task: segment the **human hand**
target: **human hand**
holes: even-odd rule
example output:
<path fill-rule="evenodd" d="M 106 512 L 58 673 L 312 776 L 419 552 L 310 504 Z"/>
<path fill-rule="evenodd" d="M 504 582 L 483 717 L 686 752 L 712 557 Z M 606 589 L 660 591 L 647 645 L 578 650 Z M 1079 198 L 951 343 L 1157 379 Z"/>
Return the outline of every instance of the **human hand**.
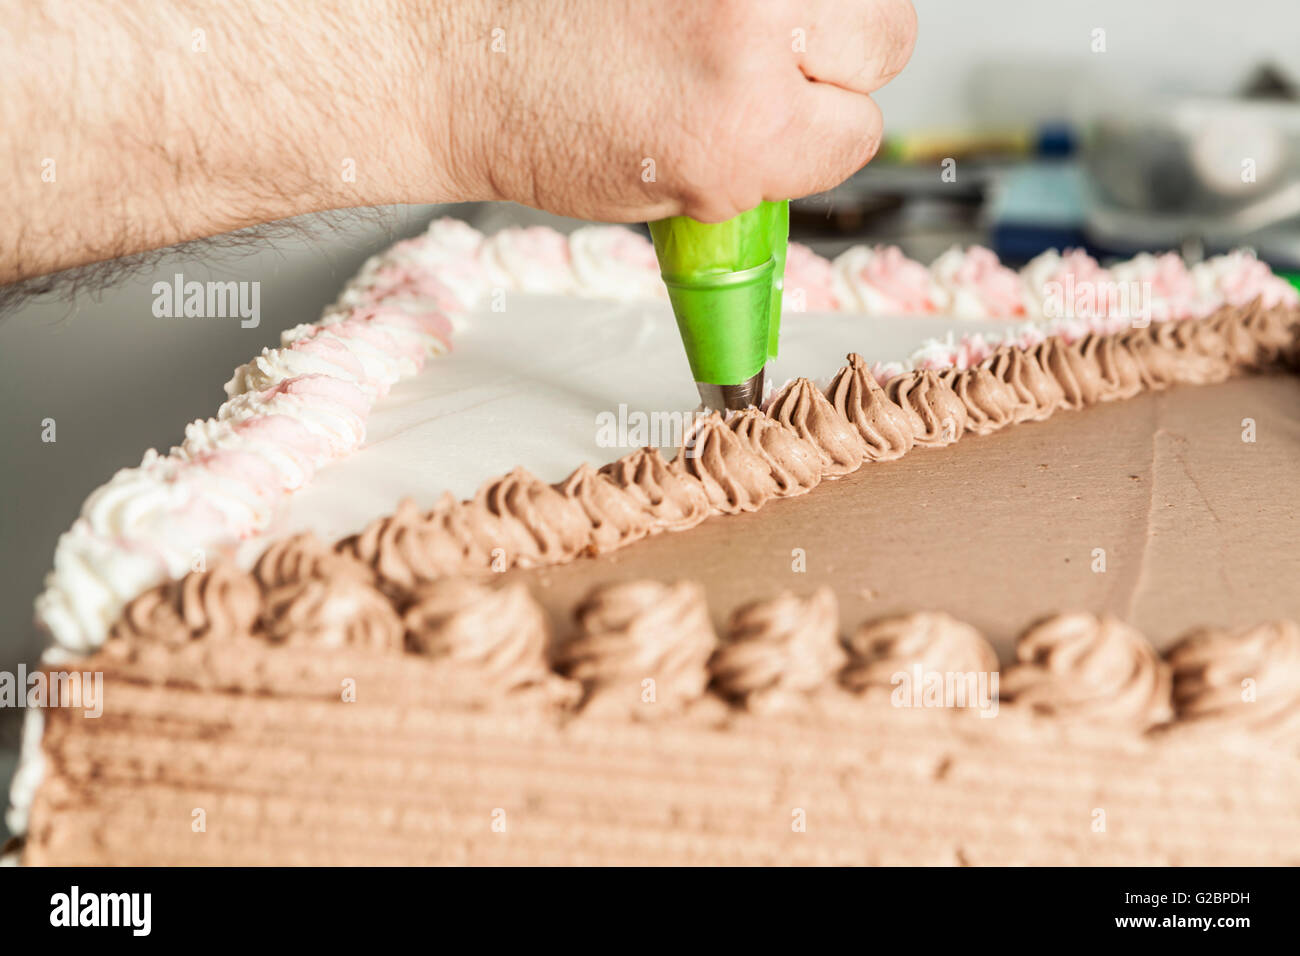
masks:
<path fill-rule="evenodd" d="M 490 0 L 468 0 L 447 9 L 442 49 L 456 54 L 441 58 L 437 84 L 441 101 L 452 104 L 431 126 L 435 152 L 444 144 L 445 176 L 469 199 L 511 200 L 564 215 L 607 221 L 650 220 L 683 213 L 704 221 L 725 221 L 765 199 L 789 199 L 834 187 L 872 158 L 881 140 L 881 113 L 870 96 L 903 68 L 913 49 L 917 21 L 910 0 L 667 0 L 649 4 L 618 0 L 577 0 L 507 5 Z"/>

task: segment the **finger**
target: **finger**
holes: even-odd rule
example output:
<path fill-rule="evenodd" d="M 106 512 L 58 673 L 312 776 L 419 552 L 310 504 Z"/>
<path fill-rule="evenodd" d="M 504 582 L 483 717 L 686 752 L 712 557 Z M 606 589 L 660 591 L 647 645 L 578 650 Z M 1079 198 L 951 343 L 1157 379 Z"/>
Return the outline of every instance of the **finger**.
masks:
<path fill-rule="evenodd" d="M 868 96 L 827 84 L 807 83 L 802 91 L 787 134 L 780 136 L 769 151 L 774 160 L 764 172 L 763 197 L 770 199 L 797 198 L 836 187 L 875 156 L 881 141 L 883 119 L 878 105 Z"/>
<path fill-rule="evenodd" d="M 803 51 L 798 54 L 799 67 L 809 80 L 865 94 L 881 88 L 900 72 L 909 60 L 915 44 L 917 27 L 916 14 L 910 0 L 830 0 L 810 6 L 812 18 Z"/>

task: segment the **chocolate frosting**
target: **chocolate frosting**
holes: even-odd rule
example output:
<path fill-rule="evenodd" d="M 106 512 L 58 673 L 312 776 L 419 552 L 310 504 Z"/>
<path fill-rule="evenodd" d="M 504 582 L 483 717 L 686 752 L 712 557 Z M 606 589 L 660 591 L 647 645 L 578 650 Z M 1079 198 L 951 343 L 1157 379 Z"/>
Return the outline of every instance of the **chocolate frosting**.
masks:
<path fill-rule="evenodd" d="M 1009 346 L 1003 346 L 993 352 L 981 365 L 989 369 L 995 377 L 1009 385 L 1017 396 L 1018 404 L 1012 418 L 1014 422 L 1041 421 L 1051 416 L 1064 400 L 1063 390 L 1059 382 L 1040 365 L 1036 353 Z"/>
<path fill-rule="evenodd" d="M 728 421 L 728 425 L 748 451 L 765 462 L 776 485 L 775 494 L 782 497 L 802 495 L 819 484 L 823 473 L 823 460 L 819 449 L 752 406 L 733 415 Z"/>
<path fill-rule="evenodd" d="M 617 483 L 606 473 L 597 471 L 585 463 L 560 485 L 561 494 L 579 504 L 591 525 L 589 549 L 594 555 L 619 548 L 649 535 L 655 528 L 654 517 L 640 497 Z"/>
<path fill-rule="evenodd" d="M 1295 622 L 1283 620 L 1264 623 L 1235 630 L 1207 629 L 1190 634 L 1167 652 L 1166 658 L 1173 672 L 1173 705 L 1180 722 L 1196 728 L 1243 730 L 1268 741 L 1300 748 L 1300 629 Z"/>
<path fill-rule="evenodd" d="M 487 562 L 488 549 L 484 542 L 475 542 L 461 520 L 462 506 L 448 492 L 428 514 L 422 513 L 413 500 L 404 498 L 393 515 L 377 519 L 358 535 L 342 540 L 338 546 L 340 552 L 354 556 L 373 570 L 386 589 L 406 594 L 420 583 L 463 571 L 468 567 L 484 567 Z"/>
<path fill-rule="evenodd" d="M 1262 367 L 1276 362 L 1296 347 L 1300 320 L 1300 314 L 1296 310 L 1278 306 L 1267 308 L 1257 299 L 1240 311 L 1237 319 L 1248 333 L 1256 348 L 1250 362 L 1251 367 Z"/>
<path fill-rule="evenodd" d="M 909 614 L 881 619 L 863 624 L 848 641 L 849 662 L 841 674 L 841 683 L 850 690 L 859 693 L 874 687 L 893 688 L 895 674 L 912 671 L 917 665 L 925 672 L 954 673 L 992 673 L 998 671 L 998 656 L 986 639 L 973 627 L 942 612 L 917 612 Z"/>
<path fill-rule="evenodd" d="M 222 640 L 250 634 L 260 617 L 262 600 L 261 590 L 253 576 L 223 562 L 204 572 L 192 572 L 179 580 L 163 583 L 145 592 L 129 603 L 111 633 L 114 638 L 178 643 L 201 639 Z"/>
<path fill-rule="evenodd" d="M 586 696 L 584 707 L 648 718 L 683 710 L 702 696 L 710 677 L 706 666 L 718 642 L 710 621 L 703 588 L 695 582 L 662 583 L 646 580 L 605 585 L 593 591 L 575 611 L 579 634 L 558 649 L 556 665 L 560 672 L 582 683 Z"/>
<path fill-rule="evenodd" d="M 846 660 L 839 641 L 837 603 L 832 589 L 823 587 L 805 598 L 786 591 L 771 599 L 752 603 L 735 611 L 730 621 L 728 642 L 715 653 L 710 664 L 714 685 L 724 697 L 745 703 L 749 709 L 764 709 L 789 703 L 790 697 L 822 687 Z"/>
<path fill-rule="evenodd" d="M 1226 336 L 1216 325 L 1205 322 L 1167 323 L 1156 336 L 1165 342 L 1165 347 L 1175 349 L 1183 358 L 1182 380 L 1190 384 L 1206 384 L 1226 381 L 1233 372 L 1233 362 Z"/>
<path fill-rule="evenodd" d="M 1053 616 L 1031 627 L 1018 640 L 1016 651 L 1017 663 L 1005 674 L 1001 688 L 1004 699 L 1056 717 L 1106 723 L 1143 730 L 1170 717 L 1171 676 L 1169 668 L 1140 632 L 1114 617 L 1075 613 Z"/>
<path fill-rule="evenodd" d="M 914 440 L 912 424 L 902 409 L 891 401 L 869 370 L 865 359 L 856 353 L 850 353 L 847 357 L 848 365 L 841 369 L 833 379 L 827 394 L 837 414 L 848 421 L 856 428 L 865 448 L 865 458 L 869 461 L 885 461 L 899 458 L 913 447 Z"/>
<path fill-rule="evenodd" d="M 1106 402 L 1134 397 L 1142 390 L 1142 378 L 1136 361 L 1126 345 L 1117 336 L 1090 333 L 1079 342 L 1081 357 L 1097 368 L 1099 379 L 1097 401 Z"/>
<path fill-rule="evenodd" d="M 524 469 L 516 468 L 504 476 L 485 485 L 472 500 L 464 505 L 466 524 L 495 549 L 504 549 L 507 565 L 530 567 L 570 560 L 586 549 L 591 535 L 592 523 L 578 502 L 562 494 Z"/>
<path fill-rule="evenodd" d="M 322 578 L 333 574 L 348 575 L 364 581 L 372 580 L 371 568 L 348 553 L 335 551 L 326 546 L 313 532 L 305 532 L 273 543 L 263 552 L 254 569 L 254 577 L 265 591 L 314 578 Z"/>
<path fill-rule="evenodd" d="M 1120 335 L 1120 341 L 1134 356 L 1144 388 L 1155 390 L 1162 390 L 1177 382 L 1185 374 L 1179 354 L 1169 342 L 1160 340 L 1158 332 L 1152 332 L 1158 325 L 1132 329 Z"/>
<path fill-rule="evenodd" d="M 962 402 L 935 370 L 925 369 L 901 374 L 890 380 L 887 387 L 888 397 L 902 409 L 912 428 L 915 446 L 936 447 L 951 444 L 960 438 L 967 425 L 967 412 Z"/>
<path fill-rule="evenodd" d="M 730 429 L 718 413 L 714 412 L 696 423 L 671 467 L 680 475 L 698 480 L 712 509 L 718 513 L 731 514 L 756 510 L 777 493 L 777 482 L 765 458 L 757 454 Z"/>
<path fill-rule="evenodd" d="M 1102 391 L 1102 378 L 1100 368 L 1093 357 L 1080 348 L 1080 343 L 1068 344 L 1056 336 L 1047 339 L 1035 347 L 1034 352 L 1039 364 L 1057 381 L 1062 391 L 1062 406 L 1068 409 L 1077 410 L 1097 402 Z"/>
<path fill-rule="evenodd" d="M 844 416 L 839 413 L 809 379 L 799 378 L 790 382 L 774 397 L 768 409 L 768 416 L 792 429 L 798 436 L 811 443 L 821 454 L 824 478 L 833 478 L 856 471 L 866 456 L 864 440 Z"/>
<path fill-rule="evenodd" d="M 171 641 L 249 637 L 320 646 L 363 646 L 388 651 L 433 640 L 408 635 L 394 608 L 404 608 L 412 634 L 437 631 L 434 624 L 409 622 L 446 617 L 454 634 L 460 612 L 438 611 L 448 596 L 424 590 L 429 582 L 485 570 L 503 552 L 507 565 L 557 564 L 586 553 L 612 550 L 659 531 L 687 529 L 712 514 L 755 510 L 772 497 L 802 494 L 848 465 L 900 455 L 911 444 L 942 444 L 967 430 L 982 434 L 1012 422 L 1046 417 L 1057 407 L 1125 397 L 1138 389 L 1185 381 L 1216 381 L 1229 371 L 1252 367 L 1295 347 L 1295 315 L 1253 306 L 1110 336 L 1090 335 L 1072 345 L 1050 338 L 1029 351 L 1003 346 L 974 369 L 907 372 L 881 390 L 858 355 L 850 355 L 825 397 L 803 378 L 784 388 L 766 415 L 752 408 L 725 420 L 715 413 L 702 420 L 671 466 L 654 448 L 640 449 L 597 471 L 584 465 L 558 486 L 549 486 L 520 468 L 487 484 L 469 502 L 444 496 L 427 514 L 410 501 L 330 551 L 309 534 L 271 544 L 251 575 L 224 565 L 148 591 L 128 605 L 113 631 L 118 638 Z M 1141 637 L 1118 621 L 1071 615 L 1045 622 L 1021 638 L 1019 663 L 1004 682 L 1008 696 L 1041 711 L 1148 726 L 1166 718 L 1169 674 Z M 674 701 L 689 699 L 707 679 L 701 648 L 714 642 L 699 589 L 644 583 L 594 596 L 579 617 L 584 633 L 568 647 L 568 666 L 592 694 L 626 666 L 654 670 Z M 854 690 L 887 680 L 905 656 L 939 669 L 980 670 L 996 667 L 981 636 L 942 615 L 915 615 L 871 625 L 853 637 L 844 682 Z M 756 623 L 719 655 L 719 688 L 738 699 L 763 692 L 762 664 L 805 642 L 798 631 L 765 631 Z M 770 630 L 795 599 L 788 596 L 749 613 Z M 1183 676 L 1186 714 L 1207 712 L 1187 689 L 1213 682 Z M 492 604 L 507 599 L 460 584 L 458 592 Z M 793 674 L 779 683 L 803 687 L 803 678 Z M 519 625 L 537 647 L 539 630 Z"/>
<path fill-rule="evenodd" d="M 671 469 L 657 448 L 647 447 L 636 451 L 602 468 L 601 473 L 606 475 L 618 486 L 631 494 L 652 515 L 653 531 L 683 531 L 698 524 L 711 514 L 709 499 L 700 483 Z"/>
<path fill-rule="evenodd" d="M 977 435 L 986 435 L 1012 423 L 1020 403 L 1014 390 L 1006 383 L 994 375 L 987 367 L 980 366 L 964 370 L 952 369 L 945 370 L 940 377 L 960 399 L 967 412 L 966 430 Z"/>
<path fill-rule="evenodd" d="M 1246 310 L 1232 307 L 1222 307 L 1202 323 L 1211 327 L 1223 340 L 1230 365 L 1234 370 L 1252 370 L 1263 365 L 1262 350 L 1255 334 L 1246 321 Z"/>
<path fill-rule="evenodd" d="M 351 647 L 380 653 L 400 653 L 403 649 L 403 627 L 391 602 L 373 586 L 353 575 L 345 573 L 333 573 L 321 578 L 308 578 L 274 588 L 266 594 L 264 624 L 266 638 L 272 642 L 327 648 Z"/>
<path fill-rule="evenodd" d="M 423 585 L 414 596 L 403 617 L 409 649 L 446 665 L 455 674 L 457 683 L 468 682 L 486 692 L 481 696 L 489 703 L 494 694 L 503 695 L 538 686 L 550 687 L 562 683 L 550 670 L 547 657 L 551 631 L 544 612 L 523 584 L 518 583 L 497 587 L 463 578 L 449 578 Z M 577 686 L 573 685 L 569 700 L 576 700 Z"/>

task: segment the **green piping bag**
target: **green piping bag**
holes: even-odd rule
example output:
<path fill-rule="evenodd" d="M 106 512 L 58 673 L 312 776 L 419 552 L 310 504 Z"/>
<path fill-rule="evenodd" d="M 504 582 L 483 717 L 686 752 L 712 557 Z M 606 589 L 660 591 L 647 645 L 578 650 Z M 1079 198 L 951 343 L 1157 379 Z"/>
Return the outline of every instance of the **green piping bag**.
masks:
<path fill-rule="evenodd" d="M 766 202 L 722 224 L 705 224 L 680 215 L 649 224 L 657 256 L 694 379 L 705 404 L 715 408 L 745 407 L 762 399 L 762 374 L 766 362 L 777 354 L 789 219 L 788 202 Z"/>

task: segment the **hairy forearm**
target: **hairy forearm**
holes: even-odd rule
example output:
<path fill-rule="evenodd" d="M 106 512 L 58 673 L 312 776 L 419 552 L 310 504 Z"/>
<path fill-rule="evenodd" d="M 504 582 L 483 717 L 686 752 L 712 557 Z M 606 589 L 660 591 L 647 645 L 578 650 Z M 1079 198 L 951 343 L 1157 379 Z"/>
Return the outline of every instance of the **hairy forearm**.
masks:
<path fill-rule="evenodd" d="M 314 211 L 401 202 L 476 198 L 474 184 L 456 182 L 456 168 L 446 155 L 448 90 L 453 78 L 431 55 L 443 45 L 441 5 L 385 0 L 81 0 L 21 3 L 0 23 L 0 62 L 13 65 L 0 101 L 0 164 L 8 184 L 0 195 L 0 284 Z"/>

